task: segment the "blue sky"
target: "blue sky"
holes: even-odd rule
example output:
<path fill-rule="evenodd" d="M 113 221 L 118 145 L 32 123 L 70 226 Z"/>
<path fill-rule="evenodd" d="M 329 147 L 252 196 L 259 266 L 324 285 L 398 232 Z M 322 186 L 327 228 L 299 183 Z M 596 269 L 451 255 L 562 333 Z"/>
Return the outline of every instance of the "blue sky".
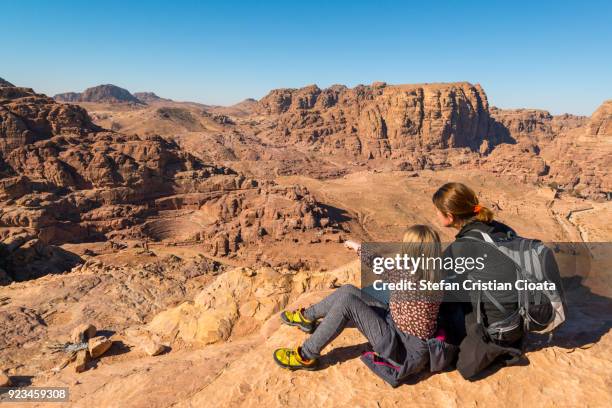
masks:
<path fill-rule="evenodd" d="M 337 83 L 353 86 L 378 81 L 393 83 L 446 82 L 465 80 L 483 85 L 491 104 L 501 107 L 530 107 L 547 109 L 554 113 L 590 114 L 603 100 L 612 98 L 612 1 L 443 1 L 435 2 L 417 1 L 222 1 L 37 1 L 4 1 L 0 10 L 0 76 L 18 85 L 29 86 L 48 94 L 80 90 L 101 83 L 112 83 L 135 91 L 153 91 L 164 97 L 215 104 L 231 104 L 248 97 L 260 98 L 273 88 L 302 86 L 315 83 L 322 87 Z"/>

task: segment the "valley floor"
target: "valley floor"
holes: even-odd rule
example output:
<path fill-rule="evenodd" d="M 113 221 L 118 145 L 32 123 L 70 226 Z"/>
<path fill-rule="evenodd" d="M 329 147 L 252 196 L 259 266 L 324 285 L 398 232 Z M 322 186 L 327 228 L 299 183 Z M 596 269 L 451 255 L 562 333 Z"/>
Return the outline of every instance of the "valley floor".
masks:
<path fill-rule="evenodd" d="M 72 407 L 270 407 L 355 406 L 362 407 L 427 406 L 471 407 L 484 406 L 604 407 L 612 397 L 612 291 L 610 268 L 597 263 L 568 281 L 570 318 L 548 345 L 543 338 L 531 338 L 526 365 L 492 370 L 475 382 L 466 381 L 455 371 L 422 376 L 394 390 L 373 374 L 358 358 L 366 348 L 365 340 L 355 329 L 349 329 L 325 349 L 322 369 L 314 372 L 288 372 L 276 366 L 271 357 L 276 347 L 298 345 L 306 336 L 298 330 L 280 325 L 277 313 L 283 308 L 310 304 L 329 293 L 329 287 L 348 282 L 358 284 L 358 261 L 336 241 L 312 246 L 312 253 L 300 255 L 319 258 L 323 270 L 293 272 L 270 268 L 245 270 L 237 259 L 222 272 L 186 273 L 197 269 L 198 247 L 166 247 L 152 244 L 152 255 L 136 253 L 133 249 L 100 254 L 71 272 L 0 287 L 0 359 L 14 381 L 21 385 L 70 387 Z M 487 176 L 478 172 L 420 172 L 417 178 L 402 172 L 361 172 L 332 180 L 322 181 L 299 176 L 280 178 L 278 182 L 306 184 L 319 201 L 345 216 L 351 232 L 346 237 L 362 240 L 394 240 L 412 223 L 430 223 L 434 218 L 430 197 L 436 187 L 449 179 L 470 184 L 495 211 L 521 234 L 550 241 L 611 240 L 612 229 L 600 220 L 610 219 L 611 203 L 587 202 L 569 197 L 557 197 L 551 189 L 519 184 L 508 178 Z M 62 357 L 47 351 L 48 343 L 65 341 L 75 325 L 90 321 L 113 338 L 114 344 L 109 353 L 91 363 L 87 371 L 77 374 L 71 366 L 54 371 Z M 152 329 L 155 318 L 174 327 L 162 336 L 169 347 L 161 356 L 147 356 L 124 334 L 132 327 Z M 280 242 L 265 249 L 269 257 L 301 253 L 291 243 Z M 452 231 L 442 231 L 445 240 L 452 240 Z M 207 309 L 200 315 L 186 311 Z"/>

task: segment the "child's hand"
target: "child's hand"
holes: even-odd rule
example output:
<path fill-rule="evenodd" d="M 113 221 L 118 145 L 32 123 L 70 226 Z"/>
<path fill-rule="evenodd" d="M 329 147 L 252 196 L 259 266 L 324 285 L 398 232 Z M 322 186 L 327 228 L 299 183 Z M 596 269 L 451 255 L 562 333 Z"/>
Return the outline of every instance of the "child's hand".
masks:
<path fill-rule="evenodd" d="M 351 240 L 348 240 L 344 241 L 344 246 L 349 249 L 359 252 L 361 248 L 361 244 L 360 244 L 357 242 Z"/>

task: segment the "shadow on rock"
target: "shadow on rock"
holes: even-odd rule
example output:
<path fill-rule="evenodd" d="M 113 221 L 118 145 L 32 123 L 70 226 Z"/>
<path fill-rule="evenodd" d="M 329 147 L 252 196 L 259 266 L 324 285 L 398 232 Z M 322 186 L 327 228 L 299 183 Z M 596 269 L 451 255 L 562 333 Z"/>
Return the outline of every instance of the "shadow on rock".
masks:
<path fill-rule="evenodd" d="M 363 352 L 368 351 L 369 347 L 370 347 L 368 343 L 363 343 L 361 344 L 335 348 L 321 357 L 319 364 L 319 369 L 324 369 L 343 362 L 360 357 Z"/>
<path fill-rule="evenodd" d="M 105 357 L 116 356 L 121 355 L 130 352 L 131 348 L 130 346 L 119 340 L 113 340 L 113 342 L 111 347 L 107 352 L 106 351 L 102 357 L 107 358 Z"/>
<path fill-rule="evenodd" d="M 59 247 L 51 245 L 47 245 L 37 238 L 25 237 L 15 237 L 8 245 L 6 242 L 0 243 L 0 285 L 4 285 L 14 281 L 24 281 L 41 277 L 50 274 L 59 274 L 69 271 L 76 266 L 83 263 L 83 259 L 78 255 Z"/>
<path fill-rule="evenodd" d="M 583 284 L 583 279 L 580 275 L 562 279 L 566 294 L 567 314 L 565 323 L 556 330 L 550 340 L 547 335 L 531 335 L 526 347 L 526 351 L 533 352 L 550 346 L 554 346 L 566 349 L 587 348 L 598 341 L 612 329 L 612 299 L 604 296 L 593 293 L 591 289 Z"/>
<path fill-rule="evenodd" d="M 351 218 L 347 211 L 343 209 L 332 206 L 327 204 L 319 203 L 319 204 L 327 213 L 330 219 L 340 223 L 347 222 L 351 220 Z"/>

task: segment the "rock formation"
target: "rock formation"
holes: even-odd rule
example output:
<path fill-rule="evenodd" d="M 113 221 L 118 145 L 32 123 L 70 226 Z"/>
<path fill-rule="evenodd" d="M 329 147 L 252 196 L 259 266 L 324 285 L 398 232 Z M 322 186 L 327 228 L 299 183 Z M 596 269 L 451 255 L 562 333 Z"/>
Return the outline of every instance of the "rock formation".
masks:
<path fill-rule="evenodd" d="M 260 406 L 315 405 L 325 401 L 337 406 L 361 406 L 366 399 L 390 407 L 407 400 L 417 405 L 477 405 L 484 399 L 496 405 L 601 405 L 610 400 L 612 307 L 609 272 L 590 252 L 587 273 L 567 279 L 568 319 L 551 340 L 533 336 L 526 345 L 529 364 L 502 368 L 475 382 L 464 381 L 456 371 L 420 376 L 393 390 L 364 366 L 358 357 L 368 347 L 358 331 L 350 328 L 325 348 L 321 370 L 304 375 L 278 369 L 270 355 L 275 348 L 300 345 L 307 334 L 279 323 L 278 312 L 310 305 L 342 283 L 359 284 L 359 263 L 354 254 L 340 247 L 344 237 L 393 241 L 414 223 L 434 223 L 435 211 L 428 198 L 441 183 L 456 179 L 476 188 L 482 201 L 522 235 L 545 240 L 609 242 L 611 203 L 588 200 L 609 190 L 608 109 L 604 106 L 590 119 L 535 110 L 487 109 L 483 91 L 465 84 L 390 87 L 379 82 L 369 87 L 274 91 L 276 103 L 247 102 L 246 107 L 222 109 L 175 103 L 166 111 L 163 106 L 102 105 L 95 118 L 125 113 L 134 121 L 145 122 L 151 132 L 113 132 L 94 126 L 83 108 L 57 103 L 26 88 L 0 87 L 0 357 L 0 384 L 43 386 L 70 385 L 71 405 L 196 406 Z M 82 351 L 74 369 L 57 369 L 63 356 L 48 351 L 47 344 L 79 340 L 88 331 L 90 355 L 106 351 L 87 373 L 87 353 Z M 558 387 L 560 375 L 591 387 Z M 301 262 L 305 255 L 321 259 L 320 269 Z M 164 124 L 164 137 L 156 136 L 152 129 Z M 453 238 L 452 229 L 441 229 L 443 239 Z M 107 338 L 93 338 L 92 324 Z M 357 139 L 363 148 L 344 149 Z M 198 121 L 190 132 L 190 116 Z M 167 125 L 182 121 L 180 128 Z"/>
<path fill-rule="evenodd" d="M 394 169 L 406 171 L 437 170 L 451 167 L 468 169 L 479 168 L 498 174 L 510 175 L 529 183 L 542 183 L 582 197 L 605 199 L 610 193 L 606 170 L 609 145 L 603 138 L 591 138 L 593 134 L 607 134 L 610 113 L 608 101 L 591 118 L 567 114 L 553 115 L 546 111 L 534 109 L 501 109 L 488 106 L 487 97 L 482 87 L 464 82 L 414 85 L 389 85 L 379 81 L 369 86 L 361 85 L 351 89 L 341 84 L 322 89 L 314 85 L 298 89 L 275 89 L 259 101 L 247 100 L 233 106 L 223 107 L 159 100 L 145 92 L 141 97 L 150 101 L 151 106 L 141 105 L 136 109 L 131 105 L 123 111 L 116 106 L 111 112 L 101 104 L 100 113 L 95 113 L 96 120 L 107 128 L 144 135 L 157 134 L 176 140 L 191 153 L 207 163 L 223 164 L 260 179 L 272 179 L 279 175 L 307 174 L 317 178 L 339 177 L 361 167 L 372 169 Z M 86 107 L 95 111 L 96 105 L 90 103 Z"/>
<path fill-rule="evenodd" d="M 590 118 L 566 114 L 555 116 L 546 111 L 525 109 L 509 110 L 491 108 L 491 114 L 494 120 L 512 136 L 516 143 L 501 145 L 492 150 L 491 154 L 480 160 L 482 167 L 493 172 L 512 175 L 529 182 L 543 182 L 563 191 L 567 191 L 578 196 L 606 199 L 612 188 L 609 172 L 612 162 L 612 145 L 604 140 L 606 133 L 606 124 L 611 122 L 612 112 L 609 103 L 604 103 Z"/>
<path fill-rule="evenodd" d="M 546 111 L 531 109 L 506 110 L 488 106 L 486 95 L 480 86 L 463 83 L 388 86 L 384 83 L 375 83 L 370 86 L 358 86 L 352 89 L 338 85 L 323 90 L 314 85 L 298 89 L 276 89 L 260 100 L 256 108 L 260 122 L 255 125 L 258 137 L 277 146 L 298 147 L 315 152 L 319 158 L 331 155 L 335 163 L 367 159 L 372 161 L 371 167 L 384 166 L 385 161 L 395 163 L 393 167 L 402 170 L 440 169 L 449 167 L 482 168 L 495 173 L 511 175 L 526 182 L 546 183 L 579 196 L 604 199 L 609 193 L 610 144 L 600 138 L 594 139 L 589 135 L 605 135 L 610 133 L 611 104 L 607 101 L 591 118 L 566 114 L 555 116 Z"/>
<path fill-rule="evenodd" d="M 591 117 L 589 127 L 589 131 L 591 135 L 604 137 L 608 137 L 612 136 L 612 100 L 607 100 L 595 111 Z"/>
<path fill-rule="evenodd" d="M 53 97 L 56 101 L 63 102 L 67 102 L 74 103 L 81 102 L 82 94 L 83 93 L 73 92 L 65 92 L 67 93 L 62 93 L 54 95 L 54 97 Z"/>
<path fill-rule="evenodd" d="M 243 336 L 256 330 L 268 319 L 306 291 L 332 289 L 337 282 L 345 282 L 350 278 L 355 279 L 355 268 L 351 271 L 354 275 L 350 276 L 348 269 L 341 269 L 332 273 L 282 272 L 269 267 L 258 270 L 247 268 L 238 268 L 227 272 L 217 278 L 192 301 L 186 302 L 163 312 L 154 317 L 147 327 L 150 332 L 160 335 L 164 339 L 171 341 L 178 338 L 185 342 L 203 345 L 225 341 L 233 335 Z"/>
<path fill-rule="evenodd" d="M 489 132 L 488 102 L 484 92 L 480 86 L 467 83 L 410 85 L 387 85 L 383 83 L 375 83 L 370 86 L 358 86 L 352 89 L 338 85 L 322 90 L 315 85 L 299 89 L 279 89 L 271 92 L 259 101 L 259 112 L 270 116 L 273 122 L 271 135 L 275 141 L 289 143 L 301 143 L 326 152 L 341 152 L 368 158 L 389 158 L 419 149 L 466 147 L 477 150 Z"/>
<path fill-rule="evenodd" d="M 547 111 L 534 109 L 500 109 L 493 106 L 490 110 L 491 117 L 507 131 L 514 140 L 519 140 L 529 138 L 534 141 L 540 141 L 551 140 L 560 133 L 568 131 L 585 125 L 588 121 L 588 117 L 567 114 L 563 115 L 554 116 Z"/>
<path fill-rule="evenodd" d="M 15 87 L 1 87 L 0 92 L 0 154 L 5 158 L 13 149 L 55 136 L 65 134 L 82 135 L 87 132 L 97 130 L 97 126 L 93 125 L 86 111 L 78 106 L 58 104 L 52 99 L 40 94 L 35 94 L 32 89 Z"/>
<path fill-rule="evenodd" d="M 69 92 L 55 95 L 54 99 L 61 102 L 90 102 L 123 103 L 130 103 L 141 104 L 143 102 L 133 95 L 127 90 L 111 84 L 106 84 L 88 88 L 82 93 Z"/>
<path fill-rule="evenodd" d="M 220 257 L 235 252 L 244 244 L 279 239 L 285 235 L 326 227 L 334 224 L 306 190 L 298 186 L 280 188 L 269 182 L 262 183 L 245 177 L 226 167 L 206 164 L 184 151 L 175 143 L 156 136 L 142 138 L 102 130 L 91 124 L 87 112 L 78 106 L 60 104 L 29 89 L 4 87 L 0 92 L 0 139 L 4 177 L 0 181 L 0 228 L 3 239 L 14 239 L 14 234 L 24 234 L 30 239 L 18 241 L 22 244 L 35 240 L 47 244 L 104 240 L 105 234 L 142 239 L 202 242 L 205 249 Z M 13 277 L 21 279 L 27 277 L 12 268 Z"/>
<path fill-rule="evenodd" d="M 171 99 L 163 98 L 160 97 L 153 92 L 137 92 L 132 95 L 135 97 L 139 100 L 145 103 L 158 102 L 167 102 L 172 101 Z"/>
<path fill-rule="evenodd" d="M 257 263 L 261 246 L 285 240 L 317 241 L 313 231 L 340 230 L 334 218 L 303 186 L 278 186 L 273 179 L 278 175 L 308 174 L 315 177 L 337 177 L 357 168 L 404 170 L 481 169 L 529 183 L 546 184 L 556 190 L 580 197 L 607 199 L 610 193 L 610 145 L 608 141 L 611 103 L 607 102 L 590 118 L 568 115 L 554 116 L 545 111 L 529 109 L 509 110 L 490 108 L 482 87 L 466 83 L 406 85 L 375 83 L 370 86 L 290 89 L 275 90 L 258 102 L 250 101 L 226 109 L 174 102 L 167 106 L 141 106 L 129 112 L 146 112 L 156 127 L 176 123 L 181 132 L 194 134 L 191 139 L 145 132 L 142 136 L 107 131 L 93 124 L 87 112 L 77 105 L 61 104 L 30 89 L 4 85 L 0 90 L 0 231 L 8 261 L 1 280 L 39 276 L 35 270 L 20 268 L 12 261 L 24 256 L 30 259 L 55 259 L 46 270 L 59 271 L 79 261 L 47 246 L 112 239 L 153 240 L 177 245 L 196 244 L 212 256 L 242 256 L 247 247 Z M 77 98 L 81 101 L 131 101 L 129 92 L 110 85 L 89 89 Z"/>

